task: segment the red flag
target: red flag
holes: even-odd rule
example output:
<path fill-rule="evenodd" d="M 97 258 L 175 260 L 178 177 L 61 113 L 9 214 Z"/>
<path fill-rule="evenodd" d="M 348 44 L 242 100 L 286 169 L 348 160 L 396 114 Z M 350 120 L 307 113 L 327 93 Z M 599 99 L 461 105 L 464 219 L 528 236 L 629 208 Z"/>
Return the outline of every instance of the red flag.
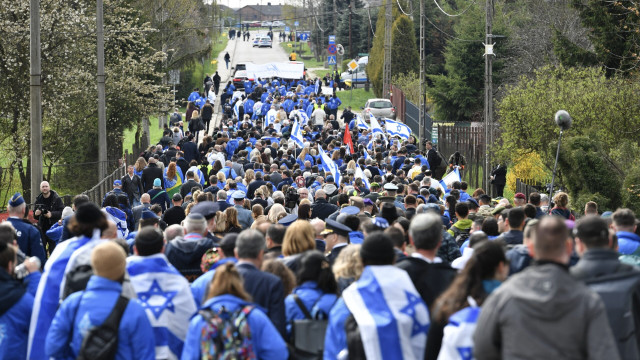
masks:
<path fill-rule="evenodd" d="M 348 145 L 349 146 L 350 154 L 352 154 L 354 153 L 352 140 L 350 133 L 348 124 L 347 123 L 343 140 L 344 144 Z"/>

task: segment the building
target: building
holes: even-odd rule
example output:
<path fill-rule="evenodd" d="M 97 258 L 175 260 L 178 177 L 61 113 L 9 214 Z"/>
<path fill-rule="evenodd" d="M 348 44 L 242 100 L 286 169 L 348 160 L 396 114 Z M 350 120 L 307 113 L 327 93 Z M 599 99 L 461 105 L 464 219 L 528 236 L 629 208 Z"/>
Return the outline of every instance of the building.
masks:
<path fill-rule="evenodd" d="M 270 21 L 282 19 L 282 5 L 273 5 L 272 6 L 270 2 L 265 5 L 248 5 L 243 7 L 236 11 L 236 15 L 240 18 L 242 22 L 249 21 Z"/>

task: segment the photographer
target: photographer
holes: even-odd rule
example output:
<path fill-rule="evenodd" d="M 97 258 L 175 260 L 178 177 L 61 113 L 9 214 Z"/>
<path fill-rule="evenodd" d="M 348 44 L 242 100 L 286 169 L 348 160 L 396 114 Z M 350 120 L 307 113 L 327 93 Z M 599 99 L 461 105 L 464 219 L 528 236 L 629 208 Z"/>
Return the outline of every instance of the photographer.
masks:
<path fill-rule="evenodd" d="M 283 189 L 285 192 L 285 208 L 289 214 L 295 214 L 297 213 L 297 209 L 299 202 L 300 196 L 297 191 L 293 186 L 288 186 L 287 190 Z"/>
<path fill-rule="evenodd" d="M 61 217 L 64 206 L 62 200 L 56 192 L 50 189 L 50 185 L 47 181 L 43 181 L 40 185 L 41 194 L 36 199 L 34 206 L 34 217 L 38 222 L 42 236 L 48 246 L 48 251 L 50 255 L 55 247 L 55 242 L 46 236 L 46 231 L 50 229 Z"/>

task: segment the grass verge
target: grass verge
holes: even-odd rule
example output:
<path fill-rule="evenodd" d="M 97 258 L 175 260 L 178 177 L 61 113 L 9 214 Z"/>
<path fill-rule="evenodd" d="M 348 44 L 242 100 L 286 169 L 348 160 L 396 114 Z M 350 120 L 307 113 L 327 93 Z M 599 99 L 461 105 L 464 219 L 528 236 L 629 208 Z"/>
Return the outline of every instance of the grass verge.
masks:
<path fill-rule="evenodd" d="M 353 112 L 360 112 L 365 103 L 368 99 L 375 98 L 375 93 L 371 90 L 367 92 L 363 89 L 353 89 L 351 94 L 351 90 L 338 91 L 337 95 L 342 102 L 341 108 L 344 109 L 348 106 L 351 106 Z"/>
<path fill-rule="evenodd" d="M 308 44 L 306 43 L 283 42 L 279 44 L 287 54 L 290 54 L 292 49 L 295 49 L 295 51 L 298 56 L 298 60 L 304 62 L 306 68 L 313 68 L 324 67 L 324 60 L 321 56 L 321 61 L 316 61 L 315 57 L 310 58 L 312 59 L 306 60 L 302 59 L 301 56 L 314 56 Z M 300 51 L 300 43 L 302 47 L 302 51 Z"/>

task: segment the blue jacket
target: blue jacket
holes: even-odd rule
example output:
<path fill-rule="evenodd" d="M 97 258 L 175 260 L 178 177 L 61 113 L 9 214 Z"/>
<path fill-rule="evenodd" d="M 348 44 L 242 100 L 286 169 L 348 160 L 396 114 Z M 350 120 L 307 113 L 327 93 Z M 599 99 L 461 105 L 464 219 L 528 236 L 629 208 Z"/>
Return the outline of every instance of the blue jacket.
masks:
<path fill-rule="evenodd" d="M 286 344 L 280 335 L 278 335 L 274 326 L 266 315 L 259 308 L 255 308 L 249 314 L 247 318 L 248 324 L 251 331 L 253 350 L 258 359 L 280 359 L 284 360 L 288 358 L 288 352 Z M 190 323 L 181 358 L 183 360 L 196 360 L 202 358 L 200 351 L 201 346 L 200 341 L 203 328 L 206 326 L 206 322 L 201 315 L 196 315 Z M 218 311 L 223 305 L 228 311 L 233 312 L 250 303 L 232 295 L 226 294 L 208 300 L 203 306 L 203 309 L 209 309 L 213 311 Z"/>
<path fill-rule="evenodd" d="M 6 360 L 19 360 L 26 359 L 27 353 L 27 343 L 34 298 L 41 275 L 40 271 L 27 275 L 24 280 L 27 286 L 26 288 L 16 280 L 15 281 L 3 268 L 0 272 L 0 358 Z"/>
<path fill-rule="evenodd" d="M 346 321 L 351 314 L 342 297 L 340 298 L 333 307 L 330 313 L 328 326 L 326 332 L 323 359 L 328 360 L 334 360 L 338 358 L 338 355 L 342 350 L 347 348 L 347 343 L 345 327 Z"/>
<path fill-rule="evenodd" d="M 293 295 L 296 293 L 314 319 L 317 313 L 327 319 L 331 310 L 337 299 L 337 294 L 325 294 L 318 287 L 316 281 L 307 281 L 302 284 L 293 290 L 293 294 L 289 294 L 285 299 L 285 304 L 287 327 L 287 336 L 291 336 L 291 329 L 293 320 L 305 319 L 304 314 L 296 302 Z"/>
<path fill-rule="evenodd" d="M 20 219 L 11 217 L 7 219 L 17 231 L 18 238 L 17 242 L 20 249 L 26 256 L 34 256 L 38 257 L 43 265 L 47 259 L 39 230 L 35 226 Z"/>
<path fill-rule="evenodd" d="M 616 234 L 618 238 L 619 249 L 619 253 L 623 255 L 629 255 L 634 253 L 640 246 L 640 236 L 634 233 L 622 231 L 618 231 Z"/>
<path fill-rule="evenodd" d="M 244 208 L 244 207 L 237 205 L 233 206 L 235 207 L 238 213 L 238 221 L 241 226 L 243 230 L 250 228 L 253 223 L 252 211 Z"/>
<path fill-rule="evenodd" d="M 57 359 L 75 359 L 80 349 L 84 336 L 88 330 L 103 323 L 114 308 L 116 301 L 122 290 L 121 283 L 94 275 L 90 279 L 85 291 L 75 293 L 69 296 L 61 305 L 57 312 L 46 338 L 46 354 Z M 136 300 L 130 300 L 121 320 L 118 335 L 118 351 L 115 359 L 142 359 L 155 360 L 155 349 L 154 334 L 144 309 Z"/>

